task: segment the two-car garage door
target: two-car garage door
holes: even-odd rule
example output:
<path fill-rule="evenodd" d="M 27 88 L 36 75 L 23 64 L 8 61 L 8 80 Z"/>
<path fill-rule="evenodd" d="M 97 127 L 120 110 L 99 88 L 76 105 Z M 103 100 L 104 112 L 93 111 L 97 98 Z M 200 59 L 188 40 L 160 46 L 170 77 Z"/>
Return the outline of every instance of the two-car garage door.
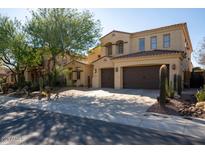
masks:
<path fill-rule="evenodd" d="M 159 87 L 159 70 L 160 66 L 158 65 L 154 66 L 144 66 L 128 67 L 124 67 L 123 70 L 123 88 L 136 89 L 158 89 Z"/>
<path fill-rule="evenodd" d="M 159 70 L 161 65 L 155 65 L 153 66 L 141 66 L 127 67 L 123 67 L 123 88 L 132 89 L 159 89 Z M 108 68 L 104 69 L 101 69 L 101 87 L 104 88 L 114 88 L 114 68 Z"/>

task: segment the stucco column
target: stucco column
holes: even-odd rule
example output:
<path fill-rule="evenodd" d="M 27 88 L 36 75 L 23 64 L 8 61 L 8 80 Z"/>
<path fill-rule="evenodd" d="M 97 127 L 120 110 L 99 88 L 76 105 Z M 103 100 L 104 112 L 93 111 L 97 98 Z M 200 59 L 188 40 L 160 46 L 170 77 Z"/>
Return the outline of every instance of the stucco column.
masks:
<path fill-rule="evenodd" d="M 99 68 L 94 68 L 93 71 L 92 85 L 93 88 L 100 88 L 101 86 L 101 69 Z"/>
<path fill-rule="evenodd" d="M 114 88 L 117 89 L 121 89 L 122 87 L 122 67 L 116 66 L 114 68 L 114 82 L 115 80 L 114 84 Z"/>
<path fill-rule="evenodd" d="M 116 55 L 116 49 L 117 51 L 116 46 L 117 45 L 113 45 L 112 48 L 112 55 Z"/>
<path fill-rule="evenodd" d="M 181 61 L 179 60 L 175 60 L 177 61 L 173 61 L 173 63 L 170 63 L 169 68 L 170 72 L 169 76 L 170 80 L 174 86 L 174 75 L 181 75 L 182 76 L 183 75 L 183 71 L 181 67 Z"/>

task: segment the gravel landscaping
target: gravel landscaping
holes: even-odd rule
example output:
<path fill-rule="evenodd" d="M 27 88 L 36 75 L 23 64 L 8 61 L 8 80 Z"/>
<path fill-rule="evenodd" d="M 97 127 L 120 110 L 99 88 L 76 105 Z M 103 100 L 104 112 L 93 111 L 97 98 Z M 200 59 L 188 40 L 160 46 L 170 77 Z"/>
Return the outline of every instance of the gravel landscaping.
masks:
<path fill-rule="evenodd" d="M 194 91 L 190 93 L 185 91 L 180 98 L 177 98 L 169 99 L 168 103 L 163 107 L 164 108 L 160 107 L 159 103 L 156 103 L 151 106 L 147 111 L 149 112 L 153 112 L 157 113 L 173 115 L 190 117 L 194 117 L 201 118 L 205 119 L 205 114 L 204 105 L 205 103 L 203 102 L 197 103 L 197 101 L 194 95 L 195 93 Z"/>

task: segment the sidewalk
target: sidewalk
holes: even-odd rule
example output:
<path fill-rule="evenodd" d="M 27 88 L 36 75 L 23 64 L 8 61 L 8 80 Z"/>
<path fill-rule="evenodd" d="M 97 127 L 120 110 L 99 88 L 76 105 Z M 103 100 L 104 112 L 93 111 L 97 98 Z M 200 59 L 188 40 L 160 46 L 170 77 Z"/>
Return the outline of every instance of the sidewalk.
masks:
<path fill-rule="evenodd" d="M 6 106 L 10 105 L 27 107 L 32 108 L 54 112 L 70 115 L 86 118 L 100 120 L 108 122 L 119 123 L 121 124 L 134 126 L 138 127 L 151 129 L 160 131 L 167 132 L 175 133 L 184 135 L 199 138 L 205 138 L 205 120 L 200 119 L 196 118 L 192 118 L 192 120 L 177 116 L 166 115 L 153 113 L 149 113 L 145 112 L 133 114 L 131 115 L 127 113 L 119 113 L 117 110 L 115 114 L 110 114 L 92 106 L 83 106 L 79 103 L 71 104 L 73 103 L 60 103 L 57 101 L 53 101 L 49 102 L 45 100 L 39 101 L 35 99 L 21 99 L 5 97 L 3 99 L 1 96 L 0 101 L 1 104 Z M 5 105 L 1 103 L 6 102 Z"/>

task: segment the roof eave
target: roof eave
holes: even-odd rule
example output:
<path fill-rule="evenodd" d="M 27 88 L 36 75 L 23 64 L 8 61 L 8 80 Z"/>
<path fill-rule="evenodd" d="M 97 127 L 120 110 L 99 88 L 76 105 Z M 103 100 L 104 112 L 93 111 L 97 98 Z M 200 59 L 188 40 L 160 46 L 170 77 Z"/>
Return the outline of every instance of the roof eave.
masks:
<path fill-rule="evenodd" d="M 187 25 L 187 23 L 184 23 L 183 26 L 183 31 L 185 34 L 185 35 L 188 39 L 189 44 L 192 52 L 193 50 L 192 43 L 190 37 Z"/>
<path fill-rule="evenodd" d="M 120 58 L 116 57 L 115 59 L 115 57 L 110 60 L 119 60 L 124 59 L 137 58 L 146 58 L 155 57 L 159 56 L 157 57 L 164 56 L 168 56 L 166 55 L 172 56 L 170 55 L 177 56 L 177 54 L 179 58 L 183 57 L 183 53 L 167 53 L 165 54 L 148 55 L 140 56 L 126 57 L 118 57 Z"/>

